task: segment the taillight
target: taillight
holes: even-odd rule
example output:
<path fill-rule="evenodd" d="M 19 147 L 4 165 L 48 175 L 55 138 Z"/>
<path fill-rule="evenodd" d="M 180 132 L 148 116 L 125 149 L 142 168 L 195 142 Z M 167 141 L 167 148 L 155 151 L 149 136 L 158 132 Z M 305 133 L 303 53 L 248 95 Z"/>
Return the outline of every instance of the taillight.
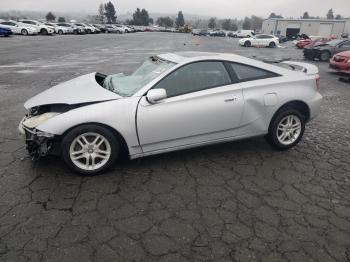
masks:
<path fill-rule="evenodd" d="M 320 87 L 320 75 L 318 74 L 316 74 L 315 79 L 316 83 L 316 87 L 318 91 Z"/>

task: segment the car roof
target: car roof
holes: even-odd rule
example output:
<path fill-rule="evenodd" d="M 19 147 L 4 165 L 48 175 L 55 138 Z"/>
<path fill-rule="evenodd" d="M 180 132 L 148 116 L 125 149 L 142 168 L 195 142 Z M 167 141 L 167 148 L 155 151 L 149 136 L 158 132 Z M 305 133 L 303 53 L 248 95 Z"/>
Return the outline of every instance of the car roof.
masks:
<path fill-rule="evenodd" d="M 251 61 L 258 62 L 260 62 L 259 61 L 231 53 L 224 53 L 206 52 L 189 51 L 185 52 L 182 52 L 168 53 L 157 55 L 161 58 L 172 62 L 181 64 L 195 61 L 208 60 L 226 60 L 235 62 L 239 62 L 246 63 Z"/>
<path fill-rule="evenodd" d="M 159 58 L 178 64 L 185 64 L 198 61 L 209 60 L 218 60 L 234 62 L 252 66 L 260 68 L 280 74 L 284 75 L 287 74 L 292 74 L 294 73 L 299 74 L 300 72 L 290 70 L 270 63 L 266 63 L 262 61 L 257 60 L 231 53 L 220 53 L 206 52 L 188 51 L 186 52 L 165 53 L 158 55 Z"/>

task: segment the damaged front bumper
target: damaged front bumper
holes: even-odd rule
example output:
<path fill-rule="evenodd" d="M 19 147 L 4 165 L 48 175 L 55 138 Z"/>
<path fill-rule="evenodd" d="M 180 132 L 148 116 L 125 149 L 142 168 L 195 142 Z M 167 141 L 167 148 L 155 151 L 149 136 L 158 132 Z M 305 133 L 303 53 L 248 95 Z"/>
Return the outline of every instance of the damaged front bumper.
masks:
<path fill-rule="evenodd" d="M 45 132 L 39 130 L 35 128 L 30 128 L 24 125 L 24 122 L 29 118 L 25 117 L 20 123 L 18 128 L 20 133 L 24 135 L 26 144 L 26 148 L 32 160 L 37 160 L 42 157 L 46 156 L 50 153 L 51 153 L 53 147 L 55 135 Z"/>

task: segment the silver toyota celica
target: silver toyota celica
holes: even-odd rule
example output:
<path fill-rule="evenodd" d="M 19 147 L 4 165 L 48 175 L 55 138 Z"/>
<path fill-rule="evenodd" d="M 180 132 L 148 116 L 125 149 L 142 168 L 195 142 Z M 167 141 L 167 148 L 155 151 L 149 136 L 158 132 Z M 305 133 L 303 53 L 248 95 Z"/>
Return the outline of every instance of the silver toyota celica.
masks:
<path fill-rule="evenodd" d="M 319 82 L 318 67 L 309 64 L 289 61 L 276 64 L 267 63 L 232 54 L 186 52 L 162 54 L 148 58 L 134 73 L 128 75 L 121 74 L 109 75 L 94 73 L 81 76 L 53 87 L 29 99 L 24 105 L 28 112 L 21 122 L 19 128 L 26 137 L 27 148 L 33 160 L 51 154 L 60 154 L 69 167 L 82 174 L 89 175 L 103 172 L 113 164 L 120 155 L 121 149 L 125 148 L 131 159 L 188 148 L 264 135 L 268 142 L 276 148 L 282 150 L 295 146 L 302 138 L 306 123 L 312 119 L 319 113 L 322 97 L 318 90 Z"/>

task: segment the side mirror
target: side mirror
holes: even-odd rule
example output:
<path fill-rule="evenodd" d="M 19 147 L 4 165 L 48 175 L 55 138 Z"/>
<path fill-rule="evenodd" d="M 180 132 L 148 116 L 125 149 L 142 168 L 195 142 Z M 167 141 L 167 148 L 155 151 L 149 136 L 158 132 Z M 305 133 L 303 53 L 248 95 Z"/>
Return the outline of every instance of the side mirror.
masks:
<path fill-rule="evenodd" d="M 166 98 L 167 97 L 166 90 L 164 89 L 152 89 L 150 90 L 149 90 L 146 96 L 147 101 L 152 104 L 154 104 L 161 100 Z"/>

